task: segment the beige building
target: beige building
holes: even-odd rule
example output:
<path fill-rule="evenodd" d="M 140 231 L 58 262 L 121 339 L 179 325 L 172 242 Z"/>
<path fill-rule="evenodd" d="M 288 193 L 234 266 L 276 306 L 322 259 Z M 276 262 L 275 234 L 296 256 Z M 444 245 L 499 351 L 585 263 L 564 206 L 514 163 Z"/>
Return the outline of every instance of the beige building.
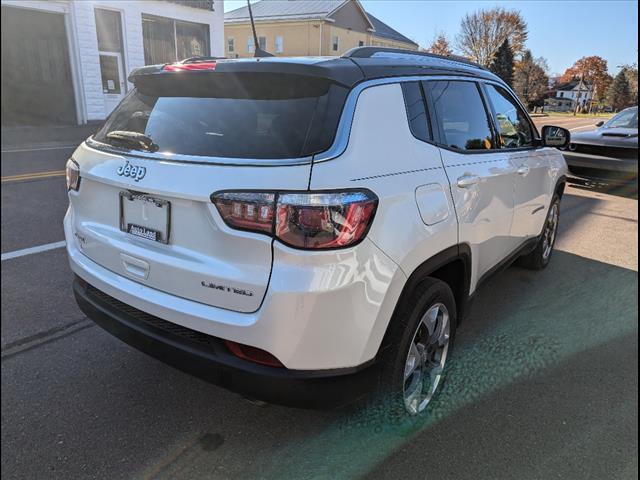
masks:
<path fill-rule="evenodd" d="M 417 50 L 419 45 L 365 11 L 358 0 L 262 0 L 251 5 L 260 48 L 278 56 L 338 56 L 352 48 L 360 46 L 379 46 Z M 242 7 L 225 14 L 225 54 L 228 58 L 241 57 L 252 57 L 255 49 L 248 8 Z"/>

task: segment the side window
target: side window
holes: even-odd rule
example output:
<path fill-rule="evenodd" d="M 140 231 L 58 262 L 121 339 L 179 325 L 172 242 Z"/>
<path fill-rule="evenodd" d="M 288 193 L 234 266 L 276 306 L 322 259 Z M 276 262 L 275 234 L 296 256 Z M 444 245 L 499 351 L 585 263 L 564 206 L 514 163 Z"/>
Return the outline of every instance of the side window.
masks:
<path fill-rule="evenodd" d="M 492 85 L 486 85 L 486 91 L 495 113 L 495 122 L 499 135 L 500 148 L 519 148 L 533 146 L 533 134 L 531 126 L 525 114 L 507 92 L 503 88 Z"/>
<path fill-rule="evenodd" d="M 419 82 L 404 82 L 401 84 L 407 113 L 409 126 L 412 133 L 416 138 L 428 142 L 431 138 L 429 131 L 428 119 L 426 113 L 424 99 Z"/>
<path fill-rule="evenodd" d="M 468 81 L 423 81 L 423 87 L 427 96 L 429 106 L 435 114 L 436 124 L 442 144 L 460 150 L 485 150 L 494 148 L 492 132 L 486 110 L 476 83 Z"/>

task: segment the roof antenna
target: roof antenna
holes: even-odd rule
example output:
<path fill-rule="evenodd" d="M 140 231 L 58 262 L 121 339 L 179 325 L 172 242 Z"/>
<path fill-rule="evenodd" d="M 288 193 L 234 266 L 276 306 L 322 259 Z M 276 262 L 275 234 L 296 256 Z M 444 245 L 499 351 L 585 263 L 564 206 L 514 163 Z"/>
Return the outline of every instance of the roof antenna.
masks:
<path fill-rule="evenodd" d="M 250 4 L 250 0 L 247 0 L 247 4 L 249 12 L 254 40 L 254 57 L 273 57 L 274 55 L 266 51 L 262 50 L 259 46 L 258 37 L 257 37 L 255 25 L 252 13 L 251 5 Z"/>

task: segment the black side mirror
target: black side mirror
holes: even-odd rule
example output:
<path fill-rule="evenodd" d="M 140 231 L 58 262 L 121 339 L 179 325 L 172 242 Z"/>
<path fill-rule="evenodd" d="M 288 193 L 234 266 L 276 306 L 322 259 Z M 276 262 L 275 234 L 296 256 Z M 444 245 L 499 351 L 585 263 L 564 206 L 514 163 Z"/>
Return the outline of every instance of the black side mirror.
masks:
<path fill-rule="evenodd" d="M 542 139 L 543 145 L 549 147 L 562 148 L 567 146 L 570 142 L 570 134 L 569 130 L 561 127 L 545 125 L 542 129 Z"/>
<path fill-rule="evenodd" d="M 604 121 L 600 121 L 594 125 L 597 127 L 600 127 L 604 125 L 605 122 Z"/>

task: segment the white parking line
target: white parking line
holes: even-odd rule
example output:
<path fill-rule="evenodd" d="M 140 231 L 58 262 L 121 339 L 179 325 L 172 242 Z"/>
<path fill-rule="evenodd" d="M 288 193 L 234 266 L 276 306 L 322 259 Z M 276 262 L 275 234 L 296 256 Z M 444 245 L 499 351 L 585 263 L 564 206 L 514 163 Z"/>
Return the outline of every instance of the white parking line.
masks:
<path fill-rule="evenodd" d="M 66 245 L 66 241 L 60 241 L 42 245 L 28 248 L 5 253 L 1 254 L 1 261 L 12 259 L 28 255 L 39 253 L 64 247 Z"/>
<path fill-rule="evenodd" d="M 79 145 L 64 145 L 60 146 L 56 146 L 38 147 L 27 148 L 5 149 L 1 150 L 1 153 L 16 153 L 25 152 L 38 151 L 57 150 L 61 150 L 74 149 Z"/>

